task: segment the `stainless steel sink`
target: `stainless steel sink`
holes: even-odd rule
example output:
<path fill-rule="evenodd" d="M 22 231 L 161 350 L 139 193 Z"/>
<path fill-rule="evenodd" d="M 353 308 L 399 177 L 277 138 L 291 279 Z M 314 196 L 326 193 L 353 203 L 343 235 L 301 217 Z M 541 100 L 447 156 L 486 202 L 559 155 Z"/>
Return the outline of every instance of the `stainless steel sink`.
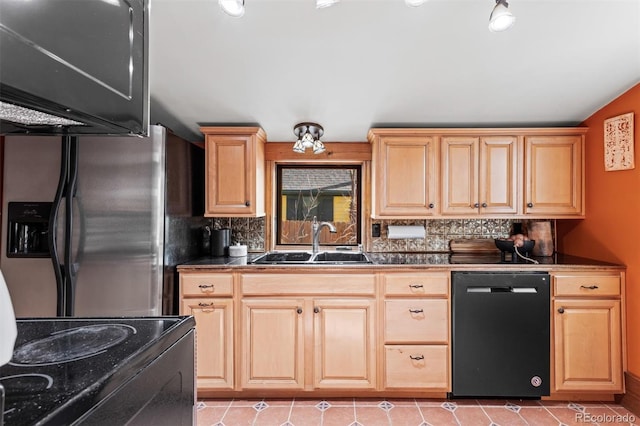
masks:
<path fill-rule="evenodd" d="M 309 251 L 273 251 L 263 254 L 250 262 L 254 264 L 348 264 L 373 263 L 367 255 L 363 252 L 335 251 L 324 251 L 314 254 Z"/>
<path fill-rule="evenodd" d="M 372 263 L 366 254 L 362 252 L 353 252 L 331 251 L 326 251 L 315 254 L 317 255 L 311 260 L 315 263 Z"/>

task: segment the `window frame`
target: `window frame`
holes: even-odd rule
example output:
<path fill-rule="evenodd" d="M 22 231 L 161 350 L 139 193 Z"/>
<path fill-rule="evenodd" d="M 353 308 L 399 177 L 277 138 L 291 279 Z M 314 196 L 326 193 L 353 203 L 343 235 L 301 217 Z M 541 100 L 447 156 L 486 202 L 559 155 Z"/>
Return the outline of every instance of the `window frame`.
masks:
<path fill-rule="evenodd" d="M 274 162 L 274 209 L 272 210 L 273 218 L 273 233 L 272 240 L 275 244 L 275 249 L 284 250 L 304 249 L 311 247 L 311 243 L 294 244 L 282 242 L 280 232 L 282 206 L 282 170 L 287 169 L 350 169 L 355 170 L 357 182 L 356 205 L 357 212 L 355 221 L 356 235 L 356 242 L 352 244 L 338 243 L 340 244 L 322 244 L 322 246 L 329 247 L 356 247 L 364 243 L 364 232 L 363 225 L 365 204 L 364 199 L 365 193 L 364 188 L 365 166 L 363 162 L 356 161 L 352 162 L 322 163 L 322 164 L 310 162 Z"/>

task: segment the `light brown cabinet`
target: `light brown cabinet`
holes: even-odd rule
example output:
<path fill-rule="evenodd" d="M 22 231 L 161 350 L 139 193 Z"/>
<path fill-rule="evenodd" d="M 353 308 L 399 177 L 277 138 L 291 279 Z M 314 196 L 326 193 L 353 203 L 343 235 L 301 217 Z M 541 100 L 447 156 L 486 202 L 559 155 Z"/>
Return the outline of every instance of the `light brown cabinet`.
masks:
<path fill-rule="evenodd" d="M 257 127 L 200 127 L 201 132 L 205 135 L 205 217 L 256 217 L 265 215 L 265 173 L 264 144 L 266 140 L 266 136 L 263 130 Z"/>
<path fill-rule="evenodd" d="M 450 320 L 449 301 L 449 273 L 389 273 L 382 274 L 384 289 L 384 318 L 383 322 L 384 350 L 385 389 L 419 388 L 425 390 L 447 392 L 450 388 L 450 377 L 449 324 Z"/>
<path fill-rule="evenodd" d="M 554 293 L 553 308 L 555 391 L 595 391 L 620 393 L 624 392 L 623 373 L 624 340 L 622 320 L 621 297 L 623 288 L 620 274 L 606 273 L 576 273 L 553 273 Z"/>
<path fill-rule="evenodd" d="M 392 217 L 417 218 L 435 215 L 438 211 L 438 172 L 437 168 L 438 144 L 438 137 L 406 134 L 395 135 L 382 133 L 369 133 L 373 144 L 372 191 L 373 196 L 372 215 L 379 218 Z"/>
<path fill-rule="evenodd" d="M 248 389 L 376 389 L 375 315 L 374 276 L 366 274 L 242 274 L 243 301 L 242 354 L 242 387 Z"/>
<path fill-rule="evenodd" d="M 525 136 L 525 161 L 524 214 L 529 215 L 535 215 L 539 217 L 584 217 L 584 161 L 583 156 L 584 134 L 568 135 L 557 135 Z"/>
<path fill-rule="evenodd" d="M 468 129 L 445 128 L 439 129 L 388 129 L 370 129 L 368 138 L 372 145 L 372 218 L 387 218 L 517 217 L 538 218 L 584 218 L 584 136 L 587 128 L 502 128 Z"/>
<path fill-rule="evenodd" d="M 468 136 L 443 136 L 441 144 L 441 215 L 495 215 L 516 214 L 518 210 L 517 200 L 519 176 L 518 157 L 518 138 L 514 136 Z"/>
<path fill-rule="evenodd" d="M 197 386 L 198 390 L 213 389 L 234 389 L 234 340 L 233 301 L 231 297 L 233 293 L 232 274 L 199 273 L 185 274 L 180 273 L 180 315 L 193 315 L 196 321 L 196 364 Z"/>

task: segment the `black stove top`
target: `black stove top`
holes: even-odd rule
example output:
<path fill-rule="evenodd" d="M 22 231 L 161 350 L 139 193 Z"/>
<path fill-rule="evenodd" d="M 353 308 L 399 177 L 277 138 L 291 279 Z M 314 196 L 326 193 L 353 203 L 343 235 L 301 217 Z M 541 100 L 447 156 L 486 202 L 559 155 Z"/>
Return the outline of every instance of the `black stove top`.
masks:
<path fill-rule="evenodd" d="M 5 389 L 4 421 L 6 426 L 19 425 L 29 425 L 37 423 L 65 424 L 67 419 L 81 414 L 83 410 L 99 401 L 134 375 L 151 359 L 164 351 L 177 340 L 193 328 L 194 320 L 190 317 L 159 317 L 155 318 L 65 318 L 17 320 L 18 335 L 11 363 L 0 368 L 0 383 Z"/>

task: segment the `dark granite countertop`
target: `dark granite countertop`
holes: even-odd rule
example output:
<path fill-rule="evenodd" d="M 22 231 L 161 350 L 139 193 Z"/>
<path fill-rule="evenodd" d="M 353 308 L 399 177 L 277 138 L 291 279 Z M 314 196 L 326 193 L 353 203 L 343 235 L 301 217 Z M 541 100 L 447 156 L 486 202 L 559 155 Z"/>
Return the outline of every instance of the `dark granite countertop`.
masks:
<path fill-rule="evenodd" d="M 365 268 L 369 269 L 401 267 L 417 267 L 436 268 L 441 267 L 467 269 L 471 267 L 478 267 L 496 269 L 530 269 L 599 268 L 624 268 L 624 265 L 558 253 L 548 257 L 532 257 L 537 263 L 522 260 L 518 262 L 512 262 L 509 253 L 503 261 L 499 253 L 481 254 L 458 254 L 429 252 L 429 253 L 368 253 L 367 253 L 374 264 L 344 264 L 340 265 L 302 264 L 267 264 L 252 264 L 251 261 L 263 253 L 250 253 L 245 257 L 204 257 L 178 266 L 178 270 L 230 268 L 265 269 L 318 268 L 326 269 Z"/>

